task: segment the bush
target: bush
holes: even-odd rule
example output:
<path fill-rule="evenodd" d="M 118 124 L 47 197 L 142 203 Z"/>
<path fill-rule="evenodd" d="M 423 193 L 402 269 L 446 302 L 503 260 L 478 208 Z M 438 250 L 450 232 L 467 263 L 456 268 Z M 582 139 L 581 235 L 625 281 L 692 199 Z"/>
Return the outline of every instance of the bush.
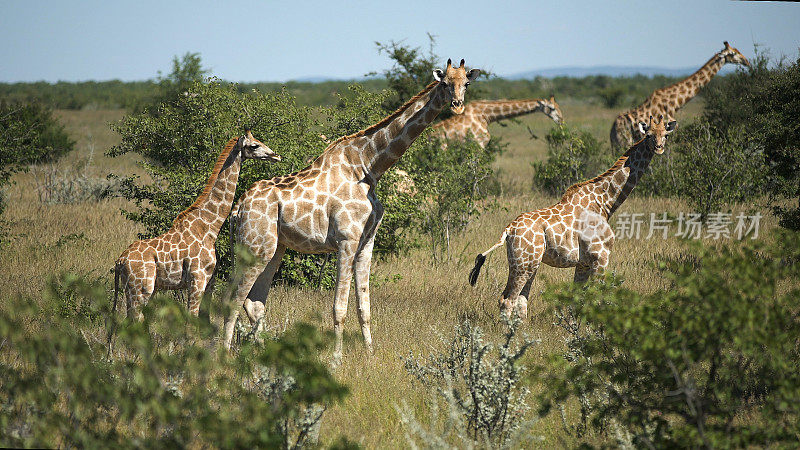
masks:
<path fill-rule="evenodd" d="M 14 173 L 27 170 L 29 165 L 53 161 L 71 151 L 74 147 L 74 143 L 54 117 L 51 109 L 38 103 L 26 104 L 9 103 L 4 101 L 0 101 L 0 162 L 0 215 L 3 211 L 5 206 L 2 190 Z"/>
<path fill-rule="evenodd" d="M 553 365 L 544 369 L 543 413 L 573 397 L 580 400 L 582 421 L 576 429 L 584 439 L 588 426 L 602 433 L 614 432 L 618 445 L 657 448 L 740 447 L 794 445 L 800 437 L 800 372 L 796 371 L 800 360 L 800 318 L 797 314 L 798 282 L 800 275 L 800 234 L 781 232 L 770 246 L 755 244 L 741 248 L 700 249 L 694 257 L 662 265 L 671 287 L 645 295 L 621 287 L 614 279 L 602 280 L 585 287 L 569 285 L 548 289 L 544 297 L 556 311 L 557 323 L 567 334 L 567 353 L 553 358 Z"/>
<path fill-rule="evenodd" d="M 294 448 L 308 441 L 314 426 L 305 426 L 325 407 L 344 398 L 347 388 L 337 383 L 317 356 L 330 340 L 310 326 L 299 324 L 262 346 L 245 344 L 234 357 L 216 349 L 213 340 L 219 332 L 207 322 L 189 315 L 186 308 L 165 297 L 157 296 L 144 308 L 145 322 L 121 321 L 112 309 L 104 286 L 70 276 L 50 286 L 50 294 L 43 299 L 6 301 L 0 313 L 0 334 L 3 344 L 0 353 L 0 445 L 7 447 L 102 447 L 129 448 L 200 447 L 239 448 L 247 447 Z M 77 303 L 77 297 L 86 314 L 53 314 L 63 302 Z"/>
<path fill-rule="evenodd" d="M 534 169 L 533 182 L 534 188 L 552 195 L 562 195 L 567 188 L 574 184 L 599 174 L 604 168 L 604 159 L 601 144 L 589 132 L 566 126 L 552 127 L 546 136 L 548 149 L 547 160 L 543 162 L 536 162 L 532 164 Z"/>
<path fill-rule="evenodd" d="M 472 140 L 461 141 L 453 140 L 447 142 L 447 148 L 443 151 L 441 140 L 422 138 L 415 145 L 404 166 L 412 176 L 418 197 L 423 199 L 415 216 L 418 221 L 418 228 L 429 237 L 434 257 L 441 258 L 449 255 L 451 237 L 463 230 L 485 208 L 479 202 L 487 197 L 487 184 L 491 181 L 494 174 L 491 165 L 497 153 L 482 149 L 478 143 Z"/>
<path fill-rule="evenodd" d="M 642 180 L 640 190 L 646 193 L 665 196 L 676 195 L 686 199 L 704 219 L 711 213 L 720 211 L 724 205 L 756 198 L 764 192 L 764 178 L 763 151 L 761 145 L 753 139 L 743 126 L 716 129 L 705 119 L 700 119 L 679 130 L 668 146 L 668 155 L 654 155 L 650 171 Z"/>
<path fill-rule="evenodd" d="M 704 114 L 713 127 L 723 130 L 739 128 L 745 130 L 750 140 L 760 145 L 763 149 L 765 180 L 764 186 L 772 202 L 789 201 L 793 206 L 775 204 L 774 211 L 780 219 L 780 226 L 800 231 L 800 143 L 800 129 L 797 125 L 800 121 L 800 98 L 797 94 L 800 90 L 800 57 L 790 63 L 780 59 L 771 69 L 767 54 L 756 49 L 756 56 L 752 62 L 752 68 L 747 71 L 740 71 L 724 80 L 706 94 L 706 106 Z"/>
<path fill-rule="evenodd" d="M 418 438 L 429 448 L 507 448 L 520 443 L 524 432 L 528 431 L 533 422 L 523 420 L 529 408 L 526 402 L 529 390 L 519 385 L 523 370 L 518 363 L 528 349 L 539 341 L 525 337 L 520 339 L 517 332 L 522 322 L 515 315 L 513 319 L 506 319 L 504 336 L 499 344 L 486 343 L 482 330 L 466 320 L 456 327 L 454 338 L 449 342 L 446 352 L 430 355 L 426 364 L 411 355 L 404 359 L 404 366 L 421 384 L 436 393 L 431 400 L 432 424 L 426 429 L 405 405 L 399 412 L 406 428 L 411 446 L 416 448 Z M 442 400 L 447 408 L 444 423 L 438 423 L 439 407 Z"/>

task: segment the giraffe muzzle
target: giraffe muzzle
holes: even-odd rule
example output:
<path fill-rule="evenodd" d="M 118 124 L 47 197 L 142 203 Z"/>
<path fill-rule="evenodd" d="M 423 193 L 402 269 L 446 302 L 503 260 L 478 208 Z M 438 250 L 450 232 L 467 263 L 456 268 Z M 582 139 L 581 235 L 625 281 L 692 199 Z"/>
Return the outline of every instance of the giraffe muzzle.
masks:
<path fill-rule="evenodd" d="M 451 103 L 451 110 L 456 114 L 461 114 L 464 112 L 465 108 L 462 100 L 453 100 Z"/>

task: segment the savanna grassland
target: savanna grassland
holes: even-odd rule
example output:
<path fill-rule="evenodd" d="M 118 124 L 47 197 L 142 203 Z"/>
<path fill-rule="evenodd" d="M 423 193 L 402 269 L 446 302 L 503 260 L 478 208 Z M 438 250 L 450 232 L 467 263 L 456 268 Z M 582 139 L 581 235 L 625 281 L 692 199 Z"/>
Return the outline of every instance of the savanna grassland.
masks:
<path fill-rule="evenodd" d="M 559 198 L 539 193 L 532 185 L 532 163 L 546 158 L 545 136 L 554 123 L 539 113 L 491 127 L 491 133 L 509 145 L 495 163 L 502 192 L 488 201 L 494 206 L 472 221 L 464 232 L 452 238 L 450 257 L 436 262 L 424 244 L 406 254 L 374 260 L 372 272 L 372 330 L 376 353 L 370 357 L 364 350 L 352 295 L 347 319 L 344 361 L 334 375 L 351 389 L 350 395 L 327 411 L 322 422 L 321 441 L 328 444 L 341 435 L 367 448 L 399 448 L 407 445 L 397 408 L 403 400 L 423 419 L 428 413 L 426 391 L 404 370 L 402 358 L 410 354 L 426 355 L 443 347 L 443 340 L 464 317 L 496 336 L 500 333 L 497 301 L 506 281 L 505 251 L 496 251 L 488 260 L 475 288 L 466 282 L 476 254 L 493 245 L 508 222 L 521 213 L 554 204 Z M 109 270 L 117 256 L 143 231 L 120 214 L 120 209 L 132 206 L 121 199 L 50 205 L 39 201 L 41 167 L 16 176 L 7 192 L 8 206 L 4 215 L 9 235 L 0 257 L 0 283 L 4 299 L 40 296 L 50 278 L 67 271 L 114 284 Z M 103 154 L 120 139 L 107 125 L 125 115 L 123 110 L 59 110 L 56 114 L 76 142 L 76 150 L 55 164 L 57 171 L 82 171 L 89 177 L 104 179 L 108 173 L 145 175 L 132 156 L 109 158 Z M 618 239 L 609 268 L 624 279 L 626 288 L 646 293 L 669 286 L 655 264 L 688 257 L 688 243 L 677 237 L 645 239 L 646 225 L 641 239 Z M 282 330 L 294 322 L 305 321 L 330 330 L 333 292 L 276 285 L 270 295 L 266 318 L 269 330 Z M 542 341 L 527 354 L 524 364 L 545 364 L 545 356 L 559 351 L 564 346 L 562 333 L 553 325 L 554 317 L 539 300 L 540 293 L 550 285 L 572 279 L 572 270 L 542 267 L 531 289 L 530 316 L 523 331 Z M 567 124 L 585 129 L 607 146 L 609 128 L 619 110 L 567 98 L 560 103 Z M 619 213 L 668 213 L 673 217 L 692 210 L 683 200 L 645 197 L 634 191 Z M 553 412 L 536 423 L 531 434 L 544 438 L 543 446 L 565 446 L 578 442 L 564 430 L 560 416 Z M 778 224 L 764 205 L 732 205 L 733 211 L 762 212 L 760 233 L 767 236 Z M 677 117 L 678 123 L 698 115 L 702 108 L 701 99 L 688 104 Z M 530 377 L 525 382 L 534 393 L 542 390 L 538 380 Z M 578 415 L 576 405 L 568 405 L 567 417 Z M 709 245 L 727 246 L 728 240 L 708 240 Z M 531 418 L 538 406 L 530 396 Z M 221 317 L 211 317 L 219 325 Z"/>

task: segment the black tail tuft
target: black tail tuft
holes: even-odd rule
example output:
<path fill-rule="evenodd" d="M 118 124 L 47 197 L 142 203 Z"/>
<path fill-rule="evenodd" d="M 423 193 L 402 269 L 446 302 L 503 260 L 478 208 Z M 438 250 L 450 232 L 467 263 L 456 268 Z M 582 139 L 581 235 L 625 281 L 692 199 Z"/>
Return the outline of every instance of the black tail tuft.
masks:
<path fill-rule="evenodd" d="M 477 280 L 480 270 L 487 257 L 482 254 L 480 254 L 476 257 L 475 264 L 469 275 L 469 281 L 470 285 L 474 286 L 476 284 Z"/>

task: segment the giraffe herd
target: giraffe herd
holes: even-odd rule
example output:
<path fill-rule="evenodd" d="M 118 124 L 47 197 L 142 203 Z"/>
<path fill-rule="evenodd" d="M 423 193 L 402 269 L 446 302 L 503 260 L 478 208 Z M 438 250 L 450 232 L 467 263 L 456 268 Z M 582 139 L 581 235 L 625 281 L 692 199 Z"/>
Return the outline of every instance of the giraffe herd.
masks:
<path fill-rule="evenodd" d="M 488 123 L 540 111 L 560 125 L 565 120 L 555 99 L 505 100 L 464 102 L 465 91 L 481 70 L 467 70 L 463 58 L 457 67 L 448 60 L 445 70 L 433 70 L 434 81 L 393 113 L 368 128 L 332 141 L 321 155 L 300 171 L 254 183 L 232 207 L 241 164 L 244 159 L 278 162 L 282 158 L 249 132 L 230 140 L 220 154 L 200 197 L 174 220 L 172 227 L 160 237 L 136 241 L 118 258 L 115 267 L 115 292 L 122 286 L 128 317 L 142 319 L 139 309 L 157 289 L 189 289 L 188 310 L 197 316 L 202 296 L 214 278 L 216 262 L 214 247 L 220 229 L 228 216 L 235 227 L 235 239 L 255 256 L 256 264 L 246 267 L 229 300 L 230 314 L 225 319 L 222 338 L 224 347 L 229 349 L 240 310 L 255 325 L 263 316 L 272 280 L 286 248 L 305 253 L 337 253 L 337 273 L 332 312 L 335 335 L 334 365 L 341 360 L 343 328 L 351 284 L 354 280 L 359 322 L 366 349 L 372 353 L 369 278 L 373 247 L 384 209 L 374 191 L 383 174 L 393 166 L 427 127 L 433 134 L 446 139 L 474 139 L 483 148 L 490 139 Z M 725 41 L 725 47 L 689 78 L 656 91 L 640 106 L 617 116 L 611 130 L 611 146 L 627 146 L 627 151 L 603 174 L 570 187 L 556 205 L 519 215 L 502 232 L 498 243 L 479 255 L 468 279 L 474 286 L 487 255 L 499 246 L 506 245 L 509 270 L 507 285 L 499 300 L 501 312 L 526 317 L 530 287 L 541 263 L 556 267 L 575 267 L 575 282 L 584 282 L 607 267 L 615 237 L 608 221 L 640 180 L 654 155 L 663 153 L 667 136 L 677 127 L 673 114 L 696 94 L 727 63 L 750 65 L 744 56 Z M 455 115 L 434 125 L 433 121 L 448 105 Z"/>

